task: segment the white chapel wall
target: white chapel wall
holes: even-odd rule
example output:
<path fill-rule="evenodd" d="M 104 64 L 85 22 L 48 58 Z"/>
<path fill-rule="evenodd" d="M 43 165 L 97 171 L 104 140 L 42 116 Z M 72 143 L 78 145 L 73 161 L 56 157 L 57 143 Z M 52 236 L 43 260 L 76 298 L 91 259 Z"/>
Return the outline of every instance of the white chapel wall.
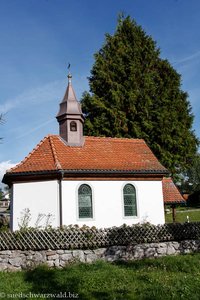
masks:
<path fill-rule="evenodd" d="M 116 226 L 120 226 L 125 223 L 128 225 L 139 223 L 149 222 L 153 224 L 164 224 L 164 210 L 162 186 L 162 181 L 62 181 L 62 197 L 63 225 L 77 224 L 81 226 L 85 224 L 88 226 L 95 226 L 99 228 Z M 50 181 L 26 183 L 17 183 L 13 185 L 13 200 L 12 209 L 13 213 L 12 228 L 14 230 L 20 229 L 18 225 L 22 220 L 24 209 L 28 208 L 30 211 L 31 219 L 29 225 L 35 227 L 39 214 L 46 215 L 51 214 L 50 222 L 53 227 L 57 227 L 60 225 L 59 206 L 59 189 L 58 180 Z M 78 219 L 78 189 L 81 184 L 88 184 L 92 189 L 94 214 L 92 220 Z M 137 193 L 137 203 L 138 217 L 123 217 L 123 188 L 126 183 L 130 183 L 134 185 Z M 38 225 L 43 225 L 45 222 L 45 216 Z"/>
<path fill-rule="evenodd" d="M 81 226 L 85 224 L 89 226 L 95 226 L 99 228 L 116 226 L 120 226 L 125 223 L 129 225 L 138 223 L 149 222 L 153 224 L 162 224 L 165 222 L 164 217 L 164 210 L 162 186 L 162 181 L 83 181 L 63 181 L 62 186 L 62 191 L 63 225 L 77 224 Z M 78 189 L 81 184 L 88 184 L 92 188 L 93 196 L 94 215 L 92 220 L 78 219 L 78 207 L 77 203 L 78 193 Z M 123 188 L 126 183 L 131 183 L 135 186 L 137 195 L 138 215 L 137 217 L 123 217 Z"/>
<path fill-rule="evenodd" d="M 13 184 L 13 201 L 11 209 L 13 212 L 13 217 L 11 221 L 12 225 L 12 230 L 16 230 L 19 229 L 18 223 L 21 224 L 24 213 L 24 210 L 28 208 L 30 212 L 31 219 L 29 225 L 35 227 L 35 225 L 38 220 L 39 215 L 44 215 L 38 225 L 44 225 L 47 220 L 47 215 L 50 215 L 49 223 L 54 227 L 59 227 L 59 197 L 58 180 L 53 181 L 34 182 L 26 183 L 19 183 Z"/>

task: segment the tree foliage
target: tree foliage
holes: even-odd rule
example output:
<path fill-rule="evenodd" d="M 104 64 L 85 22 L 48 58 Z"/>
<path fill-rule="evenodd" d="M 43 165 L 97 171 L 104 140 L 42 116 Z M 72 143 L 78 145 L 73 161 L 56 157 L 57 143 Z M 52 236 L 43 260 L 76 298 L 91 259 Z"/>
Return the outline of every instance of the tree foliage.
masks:
<path fill-rule="evenodd" d="M 1 188 L 0 189 L 0 201 L 3 199 L 4 195 L 4 194 Z"/>
<path fill-rule="evenodd" d="M 180 190 L 183 192 L 181 193 L 189 194 L 189 196 L 187 200 L 187 205 L 190 206 L 196 207 L 200 207 L 200 153 L 197 153 L 194 157 L 190 165 L 186 171 L 183 174 L 182 180 L 180 182 Z"/>
<path fill-rule="evenodd" d="M 90 92 L 84 92 L 81 102 L 83 111 L 86 117 L 84 129 L 86 135 L 102 136 L 136 138 L 142 138 L 146 141 L 160 161 L 173 173 L 185 168 L 188 164 L 190 160 L 196 152 L 198 141 L 192 129 L 193 117 L 187 93 L 181 90 L 181 78 L 168 61 L 160 58 L 160 51 L 151 37 L 147 35 L 141 27 L 136 24 L 136 22 L 129 17 L 119 17 L 118 24 L 114 35 L 106 34 L 106 38 L 102 47 L 95 55 L 95 61 L 89 78 Z"/>
<path fill-rule="evenodd" d="M 200 194 L 200 155 L 198 152 L 194 157 L 190 165 L 186 171 L 184 172 L 180 187 L 181 187 L 182 192 L 192 194 L 190 193 L 199 192 Z"/>

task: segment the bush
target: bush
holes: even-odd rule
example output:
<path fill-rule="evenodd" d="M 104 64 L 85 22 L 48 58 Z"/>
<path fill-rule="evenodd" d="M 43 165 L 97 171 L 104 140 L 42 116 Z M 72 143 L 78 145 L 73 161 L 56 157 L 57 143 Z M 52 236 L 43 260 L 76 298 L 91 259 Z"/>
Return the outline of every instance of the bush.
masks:
<path fill-rule="evenodd" d="M 194 194 L 189 195 L 187 202 L 187 206 L 192 207 L 200 208 L 200 191 L 197 191 L 193 193 Z"/>

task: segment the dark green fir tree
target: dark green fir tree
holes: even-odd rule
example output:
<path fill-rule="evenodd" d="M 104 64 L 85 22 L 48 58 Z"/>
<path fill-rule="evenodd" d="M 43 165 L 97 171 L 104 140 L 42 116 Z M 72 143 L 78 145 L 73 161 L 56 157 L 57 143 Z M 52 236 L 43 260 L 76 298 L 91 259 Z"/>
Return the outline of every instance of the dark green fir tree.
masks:
<path fill-rule="evenodd" d="M 137 138 L 143 138 L 163 165 L 167 168 L 174 174 L 178 173 L 186 168 L 195 154 L 197 149 L 198 141 L 192 129 L 193 117 L 187 93 L 181 90 L 181 77 L 170 64 L 168 61 L 160 58 L 160 51 L 153 39 L 145 33 L 143 29 L 133 20 L 129 17 L 124 18 L 120 16 L 115 33 L 112 35 L 106 34 L 106 38 L 102 47 L 95 55 L 95 60 L 89 79 L 90 93 L 84 92 L 82 99 L 82 108 L 86 118 L 84 130 L 86 135 L 118 137 Z"/>

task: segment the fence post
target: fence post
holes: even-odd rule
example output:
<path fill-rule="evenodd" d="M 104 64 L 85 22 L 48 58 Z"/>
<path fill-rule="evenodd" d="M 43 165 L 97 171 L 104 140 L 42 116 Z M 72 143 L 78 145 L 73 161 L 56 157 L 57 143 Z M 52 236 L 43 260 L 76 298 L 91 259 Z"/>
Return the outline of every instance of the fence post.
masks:
<path fill-rule="evenodd" d="M 176 205 L 174 204 L 173 203 L 171 207 L 172 209 L 172 215 L 173 223 L 177 222 L 176 221 Z"/>

